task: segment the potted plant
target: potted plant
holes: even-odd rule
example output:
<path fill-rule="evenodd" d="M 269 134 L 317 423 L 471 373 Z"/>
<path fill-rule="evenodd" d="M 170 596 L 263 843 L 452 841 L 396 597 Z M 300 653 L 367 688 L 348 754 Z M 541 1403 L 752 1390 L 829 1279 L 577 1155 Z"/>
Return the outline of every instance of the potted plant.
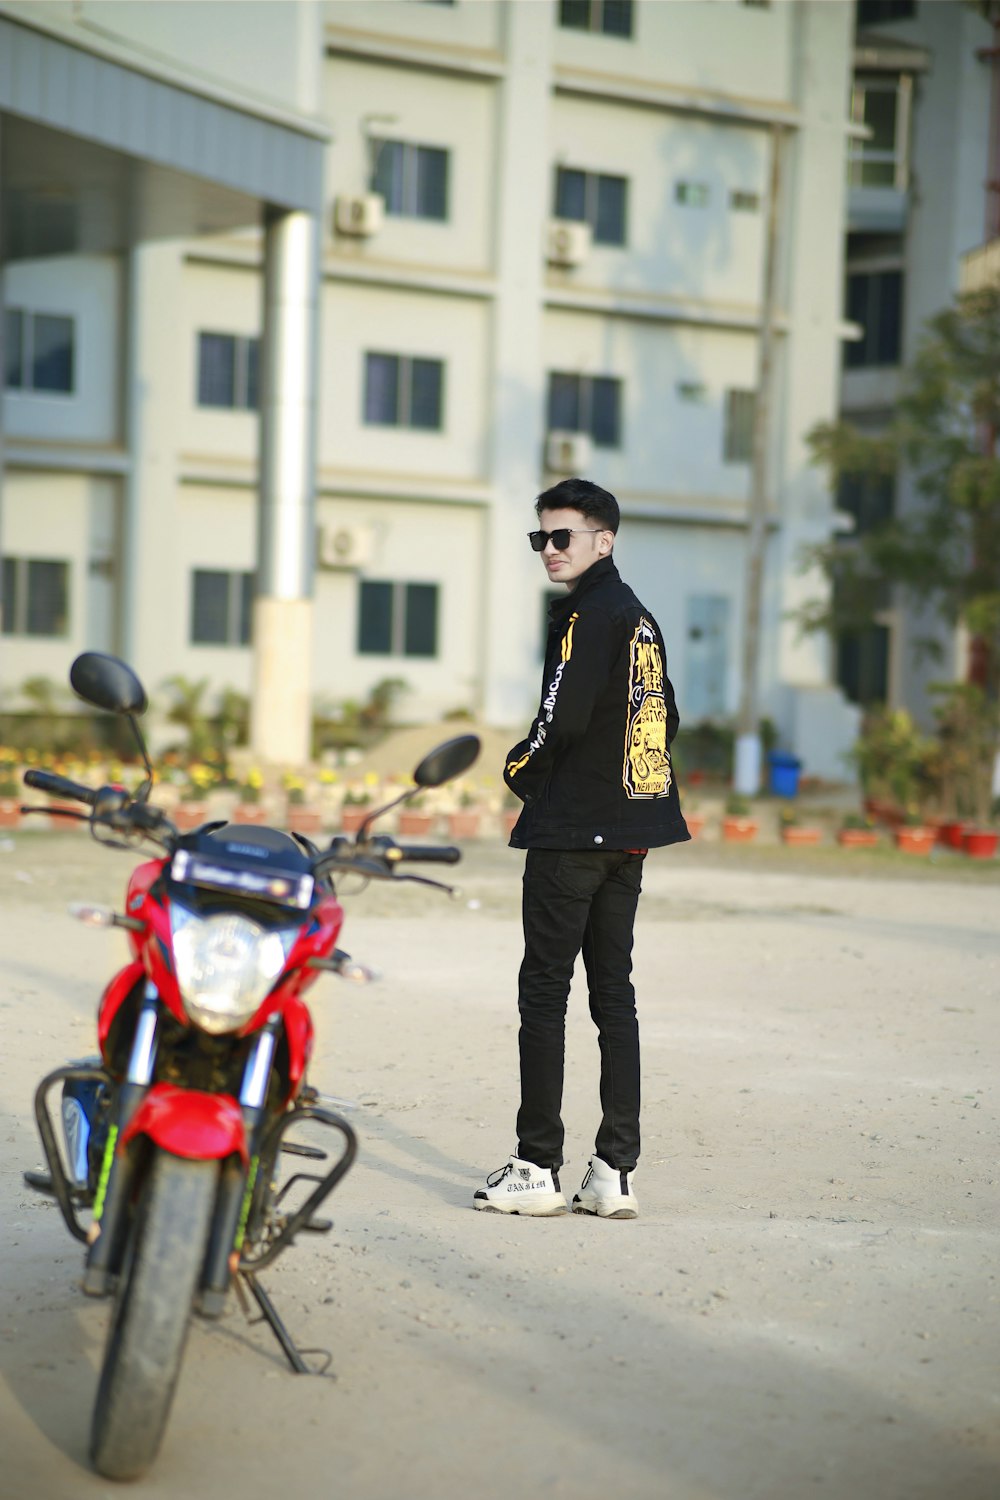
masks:
<path fill-rule="evenodd" d="M 340 821 L 341 830 L 345 833 L 357 833 L 366 817 L 371 800 L 370 794 L 367 787 L 361 784 L 352 784 L 346 788 L 341 806 Z"/>
<path fill-rule="evenodd" d="M 817 826 L 803 824 L 799 822 L 798 813 L 793 807 L 782 808 L 780 816 L 780 839 L 785 844 L 795 846 L 806 846 L 819 844 L 823 831 Z"/>
<path fill-rule="evenodd" d="M 877 846 L 879 838 L 872 819 L 862 814 L 851 813 L 845 816 L 836 836 L 839 846 L 847 848 L 869 848 Z"/>
<path fill-rule="evenodd" d="M 287 800 L 286 820 L 289 831 L 309 836 L 319 833 L 322 827 L 322 815 L 319 808 L 307 802 L 307 788 L 305 780 L 297 773 L 287 773 L 284 778 L 284 784 Z"/>
<path fill-rule="evenodd" d="M 941 839 L 950 847 L 963 850 L 975 858 L 990 858 L 996 853 L 997 833 L 994 823 L 993 776 L 1000 731 L 1000 705 L 991 699 L 974 683 L 940 685 L 934 688 L 939 700 L 935 707 L 939 740 L 939 771 L 941 802 L 948 819 L 941 828 Z"/>
<path fill-rule="evenodd" d="M 459 840 L 476 837 L 480 831 L 481 814 L 479 806 L 479 799 L 473 787 L 467 782 L 458 784 L 454 789 L 457 793 L 457 804 L 448 812 L 448 837 L 453 840 Z"/>
<path fill-rule="evenodd" d="M 932 763 L 936 754 L 936 743 L 919 731 L 908 713 L 903 710 L 878 709 L 869 713 L 851 753 L 851 758 L 858 768 L 865 808 L 869 815 L 897 827 L 903 823 L 907 810 L 917 806 L 927 795 L 933 774 Z"/>
<path fill-rule="evenodd" d="M 261 795 L 263 788 L 263 778 L 259 768 L 251 767 L 237 787 L 237 804 L 234 814 L 234 822 L 246 824 L 263 824 L 266 820 L 265 810 L 261 805 Z"/>
<path fill-rule="evenodd" d="M 500 815 L 502 833 L 505 838 L 509 839 L 520 816 L 523 804 L 509 788 L 505 787 L 503 797 Z"/>
<path fill-rule="evenodd" d="M 705 824 L 705 816 L 698 811 L 698 802 L 689 796 L 684 799 L 682 810 L 685 822 L 692 839 L 698 839 L 703 832 Z"/>
<path fill-rule="evenodd" d="M 0 828 L 10 829 L 18 826 L 21 820 L 20 805 L 21 787 L 17 778 L 18 760 L 13 751 L 0 746 Z"/>
<path fill-rule="evenodd" d="M 433 812 L 429 808 L 426 797 L 421 794 L 411 799 L 399 812 L 399 831 L 401 835 L 415 837 L 426 836 L 431 832 L 435 821 Z"/>
<path fill-rule="evenodd" d="M 173 820 L 180 831 L 185 832 L 201 826 L 209 817 L 206 804 L 210 791 L 216 786 L 216 774 L 212 767 L 204 762 L 196 761 L 189 764 L 186 781 L 181 788 L 180 800 L 173 812 Z"/>
<path fill-rule="evenodd" d="M 727 798 L 722 825 L 723 840 L 730 842 L 750 842 L 756 837 L 759 826 L 751 814 L 751 804 L 748 798 L 740 794 L 733 793 Z"/>
<path fill-rule="evenodd" d="M 904 853 L 920 855 L 929 855 L 937 840 L 937 830 L 927 824 L 917 811 L 911 809 L 905 813 L 902 824 L 895 829 L 894 838 L 896 847 Z"/>

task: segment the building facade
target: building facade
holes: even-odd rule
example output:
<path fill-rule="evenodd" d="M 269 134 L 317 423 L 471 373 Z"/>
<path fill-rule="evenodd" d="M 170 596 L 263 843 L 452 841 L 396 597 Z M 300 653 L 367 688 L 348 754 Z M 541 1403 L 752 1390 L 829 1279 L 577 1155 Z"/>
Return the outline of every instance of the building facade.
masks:
<path fill-rule="evenodd" d="M 662 623 L 683 720 L 732 721 L 739 700 L 748 512 L 772 158 L 779 151 L 774 359 L 766 449 L 767 542 L 759 670 L 760 707 L 813 774 L 840 775 L 857 718 L 838 690 L 829 643 L 800 635 L 788 614 L 824 585 L 801 566 L 802 549 L 829 536 L 837 517 L 823 477 L 809 462 L 806 432 L 838 411 L 853 25 L 851 6 L 808 0 L 769 4 L 724 0 L 455 0 L 455 4 L 335 0 L 321 8 L 316 111 L 328 131 L 322 223 L 316 424 L 315 547 L 307 687 L 316 704 L 363 700 L 381 679 L 403 679 L 397 715 L 412 722 L 462 708 L 497 726 L 522 724 L 535 705 L 546 599 L 545 575 L 526 545 L 535 493 L 564 473 L 581 472 L 614 491 L 623 509 L 618 565 Z M 254 580 L 260 554 L 261 234 L 251 225 L 147 240 L 127 250 L 6 260 L 4 607 L 0 684 L 12 703 L 21 680 L 39 673 L 62 681 L 70 657 L 84 646 L 121 652 L 154 690 L 171 674 L 254 691 Z M 265 6 L 241 6 L 241 44 L 267 86 Z M 120 10 L 170 20 L 168 3 L 97 8 L 109 27 Z"/>
<path fill-rule="evenodd" d="M 849 170 L 845 310 L 860 337 L 845 345 L 841 390 L 842 416 L 865 431 L 879 432 L 891 422 L 905 366 L 912 360 L 928 320 L 951 304 L 962 287 L 962 260 L 996 232 L 989 223 L 988 184 L 997 175 L 991 165 L 991 91 L 997 60 L 992 56 L 993 30 L 981 9 L 949 0 L 858 0 L 851 118 L 868 133 L 852 142 Z M 844 635 L 838 646 L 837 678 L 852 701 L 907 707 L 928 725 L 932 719 L 930 683 L 966 677 L 968 641 L 933 615 L 915 610 L 900 593 L 886 593 L 883 608 L 868 629 Z M 844 483 L 838 501 L 858 533 L 894 515 L 905 516 L 921 504 L 914 475 L 903 468 L 892 478 Z M 927 638 L 938 642 L 934 655 L 920 646 Z"/>

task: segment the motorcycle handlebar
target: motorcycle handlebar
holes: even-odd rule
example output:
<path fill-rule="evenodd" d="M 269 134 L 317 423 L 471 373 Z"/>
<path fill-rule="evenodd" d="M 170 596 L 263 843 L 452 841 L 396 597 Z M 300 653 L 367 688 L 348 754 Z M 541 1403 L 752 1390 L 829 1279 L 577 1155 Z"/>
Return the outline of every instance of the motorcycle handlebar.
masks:
<path fill-rule="evenodd" d="M 42 770 L 30 769 L 24 773 L 24 781 L 27 786 L 53 795 L 71 798 L 93 807 L 98 793 L 94 789 L 77 783 L 58 774 Z"/>
<path fill-rule="evenodd" d="M 460 862 L 462 855 L 460 848 L 452 846 L 426 846 L 404 845 L 396 845 L 399 851 L 398 858 L 400 863 L 410 861 L 415 862 L 453 864 Z"/>

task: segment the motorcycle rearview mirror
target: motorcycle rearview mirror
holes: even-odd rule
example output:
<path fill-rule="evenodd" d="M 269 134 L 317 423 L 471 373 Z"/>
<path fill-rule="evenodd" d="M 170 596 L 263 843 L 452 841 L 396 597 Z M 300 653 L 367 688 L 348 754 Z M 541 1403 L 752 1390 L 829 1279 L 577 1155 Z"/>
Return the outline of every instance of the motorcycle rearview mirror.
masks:
<path fill-rule="evenodd" d="M 70 670 L 70 683 L 77 695 L 94 706 L 109 712 L 130 716 L 143 713 L 147 707 L 147 696 L 141 681 L 129 666 L 118 658 L 98 652 L 84 652 L 75 659 Z"/>
<path fill-rule="evenodd" d="M 377 808 L 367 816 L 358 831 L 357 838 L 359 842 L 365 841 L 374 822 L 387 812 L 416 795 L 421 790 L 438 787 L 468 769 L 478 756 L 481 746 L 478 736 L 469 734 L 457 737 L 437 746 L 423 758 L 413 773 L 414 786 L 384 806 Z"/>
<path fill-rule="evenodd" d="M 438 746 L 423 758 L 413 773 L 413 779 L 417 786 L 422 789 L 438 787 L 462 773 L 472 765 L 480 752 L 481 744 L 477 735 L 468 734 L 451 739 Z"/>
<path fill-rule="evenodd" d="M 148 705 L 145 688 L 136 674 L 126 663 L 111 655 L 90 651 L 78 655 L 70 668 L 70 683 L 77 695 L 93 706 L 110 713 L 120 714 L 127 718 L 142 756 L 147 775 L 136 795 L 138 800 L 146 800 L 152 785 L 153 772 L 144 741 L 135 719 L 135 715 L 144 713 Z"/>

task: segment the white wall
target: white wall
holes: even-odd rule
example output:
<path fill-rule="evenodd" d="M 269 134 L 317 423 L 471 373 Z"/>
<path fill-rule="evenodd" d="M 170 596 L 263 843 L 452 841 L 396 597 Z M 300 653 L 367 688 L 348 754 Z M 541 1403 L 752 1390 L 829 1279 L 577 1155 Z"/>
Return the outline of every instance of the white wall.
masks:
<path fill-rule="evenodd" d="M 495 53 L 501 44 L 503 28 L 503 6 L 494 0 L 464 0 L 455 6 L 430 4 L 417 6 L 408 0 L 325 0 L 323 11 L 328 37 L 335 46 L 339 32 L 354 33 L 356 38 L 379 37 L 396 42 L 418 41 L 439 47 Z M 548 0 L 531 0 L 532 4 L 548 3 Z"/>
<path fill-rule="evenodd" d="M 595 448 L 589 477 L 616 493 L 729 502 L 747 499 L 749 465 L 723 462 L 724 405 L 726 388 L 752 389 L 756 382 L 756 339 L 751 333 L 644 322 L 550 309 L 544 318 L 544 369 L 613 376 L 623 380 L 621 449 Z M 703 383 L 707 389 L 703 403 L 682 399 L 677 388 L 681 382 Z"/>
<path fill-rule="evenodd" d="M 766 8 L 749 7 L 736 0 L 637 0 L 632 38 L 625 39 L 556 26 L 554 14 L 556 63 L 579 69 L 602 71 L 643 83 L 669 82 L 670 87 L 733 95 L 736 100 L 785 101 L 790 88 L 791 41 L 797 7 L 782 0 Z M 831 0 L 812 0 L 825 5 Z"/>
<path fill-rule="evenodd" d="M 458 78 L 420 70 L 407 71 L 354 58 L 330 57 L 326 63 L 323 86 L 326 112 L 335 136 L 326 156 L 331 220 L 333 198 L 339 194 L 357 194 L 368 190 L 371 166 L 368 142 L 370 136 L 448 150 L 448 217 L 446 221 L 387 215 L 379 233 L 369 239 L 340 236 L 334 241 L 334 253 L 347 259 L 487 271 L 492 263 L 494 236 L 492 209 L 496 170 L 496 86 L 489 80 Z M 371 115 L 390 116 L 388 120 L 366 120 Z"/>
<path fill-rule="evenodd" d="M 431 504 L 398 504 L 354 498 L 321 498 L 317 509 L 320 526 L 360 526 L 371 534 L 374 545 L 370 559 L 359 572 L 321 569 L 317 572 L 314 656 L 314 691 L 319 698 L 363 701 L 374 683 L 384 677 L 402 677 L 410 690 L 398 699 L 395 712 L 401 721 L 431 720 L 456 707 L 477 709 L 481 700 L 482 620 L 485 559 L 483 512 L 472 506 L 449 505 L 445 511 Z M 359 583 L 361 578 L 397 582 L 439 584 L 438 657 L 431 659 L 392 655 L 359 655 L 356 648 Z"/>
<path fill-rule="evenodd" d="M 389 474 L 471 478 L 484 475 L 487 409 L 488 309 L 483 302 L 394 289 L 327 284 L 324 288 L 321 360 L 320 468 L 367 470 L 373 475 Z M 365 352 L 385 353 L 443 360 L 445 365 L 443 387 L 443 426 L 441 432 L 363 423 Z"/>
<path fill-rule="evenodd" d="M 165 65 L 220 84 L 255 93 L 279 106 L 309 110 L 315 107 L 316 64 L 322 12 L 316 0 L 253 0 L 253 26 L 247 25 L 233 0 L 197 0 L 196 4 L 167 0 L 33 0 L 15 7 L 77 32 L 80 44 L 110 44 L 130 50 L 138 67 Z"/>
<path fill-rule="evenodd" d="M 756 306 L 760 296 L 763 212 L 734 211 L 728 202 L 732 190 L 758 193 L 762 200 L 766 189 L 766 141 L 760 130 L 607 102 L 556 95 L 551 112 L 551 210 L 557 165 L 627 178 L 627 244 L 621 248 L 594 244 L 584 266 L 561 278 L 576 286 L 605 286 L 649 294 Z M 705 207 L 678 203 L 675 189 L 682 180 L 707 184 L 710 198 Z"/>
<path fill-rule="evenodd" d="M 88 637 L 88 566 L 91 550 L 92 512 L 106 492 L 107 484 L 80 474 L 8 469 L 5 475 L 0 549 L 4 556 L 68 562 L 68 628 L 65 636 L 45 639 L 6 635 L 0 638 L 0 684 L 6 694 L 29 676 L 46 675 L 61 685 L 67 683 L 69 667 L 75 655 L 92 644 Z"/>
<path fill-rule="evenodd" d="M 121 268 L 118 258 L 78 256 L 9 264 L 4 273 L 4 302 L 7 307 L 71 317 L 74 321 L 75 354 L 73 394 L 8 390 L 3 394 L 3 428 L 8 438 L 28 438 L 70 443 L 112 444 L 121 441 L 119 394 L 121 375 L 120 337 Z"/>

